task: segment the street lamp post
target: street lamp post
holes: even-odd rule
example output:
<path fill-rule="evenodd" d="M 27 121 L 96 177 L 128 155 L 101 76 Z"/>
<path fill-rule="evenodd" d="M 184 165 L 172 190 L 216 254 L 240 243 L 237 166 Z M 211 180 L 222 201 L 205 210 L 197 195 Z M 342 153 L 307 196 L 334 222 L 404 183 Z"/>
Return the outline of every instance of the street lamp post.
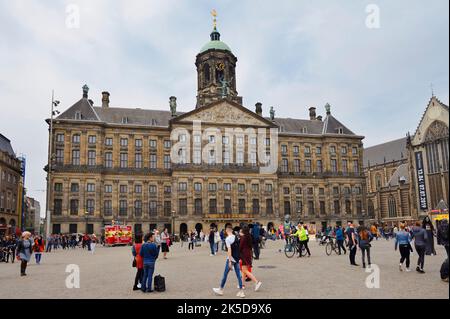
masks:
<path fill-rule="evenodd" d="M 85 234 L 88 234 L 88 220 L 89 212 L 86 211 L 85 214 L 86 225 L 85 230 Z"/>
<path fill-rule="evenodd" d="M 175 223 L 175 216 L 176 218 L 175 213 L 176 213 L 174 209 L 172 212 L 172 228 L 171 230 L 172 234 L 174 233 Z"/>
<path fill-rule="evenodd" d="M 49 151 L 48 155 L 47 176 L 47 182 L 46 205 L 46 237 L 48 238 L 50 235 L 51 216 L 50 207 L 51 175 L 53 156 L 53 119 L 55 115 L 59 114 L 59 111 L 54 109 L 61 103 L 54 99 L 54 90 L 52 90 L 51 114 L 51 115 L 50 119 L 49 138 Z"/>

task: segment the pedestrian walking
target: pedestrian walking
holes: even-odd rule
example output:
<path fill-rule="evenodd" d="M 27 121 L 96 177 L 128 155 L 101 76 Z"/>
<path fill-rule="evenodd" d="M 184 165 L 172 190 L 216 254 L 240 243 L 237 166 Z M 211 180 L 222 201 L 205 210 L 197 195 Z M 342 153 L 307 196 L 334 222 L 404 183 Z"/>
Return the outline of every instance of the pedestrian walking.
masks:
<path fill-rule="evenodd" d="M 410 270 L 409 265 L 410 267 L 410 252 L 412 252 L 412 248 L 410 244 L 411 240 L 411 236 L 409 232 L 405 231 L 405 224 L 401 223 L 403 224 L 400 224 L 400 229 L 397 233 L 395 237 L 395 250 L 397 250 L 397 246 L 399 248 L 401 256 L 399 266 L 399 270 L 403 272 L 403 264 L 406 260 L 406 271 L 409 272 Z"/>
<path fill-rule="evenodd" d="M 424 270 L 425 255 L 427 240 L 427 236 L 428 236 L 426 231 L 421 225 L 420 221 L 417 221 L 415 225 L 412 230 L 412 239 L 414 239 L 415 248 L 418 255 L 418 259 L 417 264 L 416 271 L 420 273 L 425 273 Z"/>
<path fill-rule="evenodd" d="M 95 234 L 92 234 L 92 235 L 90 239 L 90 248 L 91 254 L 94 254 L 97 241 L 97 238 Z"/>
<path fill-rule="evenodd" d="M 357 243 L 356 235 L 353 223 L 350 223 L 346 231 L 346 236 L 348 244 L 350 264 L 353 266 L 360 266 L 356 263 Z"/>
<path fill-rule="evenodd" d="M 44 242 L 41 236 L 37 236 L 34 240 L 33 249 L 33 251 L 35 255 L 36 264 L 40 264 L 43 251 L 44 251 Z"/>
<path fill-rule="evenodd" d="M 244 226 L 240 231 L 240 238 L 239 242 L 240 242 L 239 248 L 240 254 L 240 259 L 242 263 L 242 282 L 245 282 L 247 277 L 248 278 L 255 283 L 255 291 L 259 290 L 262 284 L 260 280 L 259 282 L 256 277 L 252 274 L 250 270 L 252 267 L 252 259 L 253 255 L 252 248 L 253 244 L 252 241 L 252 237 L 250 234 L 248 226 Z M 245 289 L 245 285 L 241 288 Z"/>
<path fill-rule="evenodd" d="M 188 234 L 188 250 L 194 250 L 195 242 L 195 233 L 196 232 L 192 231 Z"/>
<path fill-rule="evenodd" d="M 215 248 L 215 241 L 214 243 L 215 237 L 215 233 L 214 228 L 211 227 L 210 230 L 208 238 L 208 240 L 210 247 L 210 256 L 212 256 L 216 255 Z"/>
<path fill-rule="evenodd" d="M 31 234 L 31 233 L 27 231 L 26 231 L 22 233 L 22 235 L 21 240 L 18 242 L 16 256 L 17 254 L 17 259 L 21 261 L 20 270 L 21 277 L 22 276 L 26 276 L 26 271 L 27 265 L 31 258 L 32 252 L 33 243 L 31 239 L 30 240 Z"/>
<path fill-rule="evenodd" d="M 339 254 L 340 256 L 341 254 L 341 249 L 342 249 L 345 255 L 347 251 L 344 246 L 344 234 L 343 230 L 341 226 L 337 226 L 336 229 L 336 241 L 338 246 Z"/>
<path fill-rule="evenodd" d="M 436 255 L 435 247 L 434 246 L 434 242 L 435 230 L 433 225 L 429 217 L 430 216 L 426 216 L 423 221 L 422 226 L 425 229 L 427 233 L 426 255 L 432 255 L 430 256 Z"/>
<path fill-rule="evenodd" d="M 372 236 L 373 233 L 369 232 L 365 227 L 362 227 L 359 232 L 358 235 L 359 239 L 358 242 L 361 252 L 362 258 L 363 268 L 366 268 L 365 257 L 366 253 L 367 254 L 367 258 L 369 269 L 371 265 L 371 259 L 370 250 L 371 246 L 370 241 L 371 241 L 373 237 Z"/>
<path fill-rule="evenodd" d="M 240 252 L 240 248 L 239 241 L 236 235 L 234 235 L 232 225 L 227 225 L 225 230 L 226 234 L 226 240 L 227 254 L 224 272 L 219 288 L 213 288 L 213 292 L 218 295 L 223 295 L 223 291 L 227 280 L 228 275 L 231 269 L 235 269 L 234 270 L 236 274 L 239 286 L 239 290 L 236 296 L 243 298 L 245 297 L 239 266 Z"/>
<path fill-rule="evenodd" d="M 260 227 L 259 223 L 255 223 L 253 226 L 252 231 L 252 237 L 253 251 L 255 256 L 255 260 L 258 260 L 260 256 L 260 246 L 259 248 L 260 240 Z"/>
<path fill-rule="evenodd" d="M 135 242 L 133 246 L 132 247 L 132 254 L 134 258 L 133 263 L 133 267 L 136 267 L 136 272 L 134 284 L 133 289 L 133 291 L 141 289 L 142 287 L 143 270 L 144 268 L 143 259 L 140 254 L 141 249 L 142 245 L 142 236 L 141 234 L 137 234 L 135 238 Z"/>
<path fill-rule="evenodd" d="M 147 293 L 152 292 L 152 284 L 156 261 L 159 255 L 159 252 L 157 246 L 154 241 L 154 234 L 151 232 L 146 235 L 144 239 L 145 243 L 141 247 L 139 255 L 143 258 L 143 273 L 141 287 L 142 292 Z"/>

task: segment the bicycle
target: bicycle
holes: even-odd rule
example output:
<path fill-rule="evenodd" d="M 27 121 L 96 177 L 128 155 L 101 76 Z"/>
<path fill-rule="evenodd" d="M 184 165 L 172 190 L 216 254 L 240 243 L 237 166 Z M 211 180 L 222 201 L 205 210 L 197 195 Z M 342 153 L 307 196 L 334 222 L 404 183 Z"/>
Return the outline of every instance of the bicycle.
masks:
<path fill-rule="evenodd" d="M 333 251 L 337 254 L 339 254 L 339 249 L 334 237 L 330 237 L 330 239 L 327 243 L 325 247 L 326 254 L 329 256 L 331 255 Z"/>
<path fill-rule="evenodd" d="M 300 244 L 298 240 L 299 239 L 294 238 L 294 239 L 285 245 L 284 252 L 287 258 L 291 258 L 296 254 L 298 253 Z M 303 245 L 302 247 L 301 254 L 302 257 L 306 256 L 306 249 Z"/>

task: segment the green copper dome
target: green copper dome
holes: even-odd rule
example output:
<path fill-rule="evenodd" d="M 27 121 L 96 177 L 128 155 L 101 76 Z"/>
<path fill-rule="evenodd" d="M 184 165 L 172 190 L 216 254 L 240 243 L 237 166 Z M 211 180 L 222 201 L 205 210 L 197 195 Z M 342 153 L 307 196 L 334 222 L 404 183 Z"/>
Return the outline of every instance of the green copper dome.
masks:
<path fill-rule="evenodd" d="M 200 53 L 206 52 L 206 51 L 211 49 L 222 50 L 232 52 L 229 46 L 220 40 L 220 34 L 215 27 L 214 28 L 210 36 L 211 40 L 207 43 L 201 48 Z"/>

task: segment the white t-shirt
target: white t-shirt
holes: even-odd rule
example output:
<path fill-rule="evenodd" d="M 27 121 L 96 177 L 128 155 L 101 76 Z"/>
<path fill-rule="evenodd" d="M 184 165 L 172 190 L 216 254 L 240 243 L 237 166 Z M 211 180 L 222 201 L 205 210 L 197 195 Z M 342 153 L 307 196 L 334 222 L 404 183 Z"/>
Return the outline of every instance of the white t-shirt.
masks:
<path fill-rule="evenodd" d="M 236 239 L 235 235 L 228 235 L 225 240 L 226 245 L 227 249 L 231 250 L 231 246 L 235 241 L 235 237 Z M 237 262 L 233 259 L 232 257 L 232 262 Z M 228 257 L 227 255 L 227 259 L 228 261 Z"/>

